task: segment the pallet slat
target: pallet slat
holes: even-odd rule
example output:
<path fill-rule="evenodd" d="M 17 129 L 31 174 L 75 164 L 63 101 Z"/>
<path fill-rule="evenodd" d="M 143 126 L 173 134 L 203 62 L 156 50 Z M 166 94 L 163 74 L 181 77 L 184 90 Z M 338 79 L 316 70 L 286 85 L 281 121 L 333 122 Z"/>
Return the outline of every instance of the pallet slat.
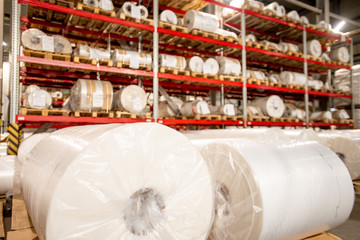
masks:
<path fill-rule="evenodd" d="M 34 109 L 24 108 L 20 108 L 20 115 L 34 115 L 51 116 L 67 116 L 68 114 L 67 110 L 61 109 Z"/>

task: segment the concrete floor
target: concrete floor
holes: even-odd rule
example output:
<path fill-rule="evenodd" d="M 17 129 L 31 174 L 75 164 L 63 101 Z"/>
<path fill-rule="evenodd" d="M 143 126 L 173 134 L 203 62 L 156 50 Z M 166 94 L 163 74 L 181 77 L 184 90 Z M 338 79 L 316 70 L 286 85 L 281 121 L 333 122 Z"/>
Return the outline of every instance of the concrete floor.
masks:
<path fill-rule="evenodd" d="M 340 226 L 329 231 L 327 231 L 343 239 L 344 240 L 360 240 L 360 197 L 358 194 L 357 196 L 352 213 L 350 217 L 345 223 Z"/>

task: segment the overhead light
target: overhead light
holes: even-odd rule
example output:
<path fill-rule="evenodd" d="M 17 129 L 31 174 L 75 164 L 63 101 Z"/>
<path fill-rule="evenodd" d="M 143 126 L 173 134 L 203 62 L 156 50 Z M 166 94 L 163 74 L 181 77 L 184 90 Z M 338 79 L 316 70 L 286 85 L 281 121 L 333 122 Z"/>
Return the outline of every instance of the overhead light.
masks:
<path fill-rule="evenodd" d="M 343 27 L 345 25 L 345 21 L 341 21 L 334 29 L 336 31 L 340 31 Z"/>
<path fill-rule="evenodd" d="M 3 41 L 3 45 L 2 43 L 3 46 L 7 46 L 7 43 Z"/>

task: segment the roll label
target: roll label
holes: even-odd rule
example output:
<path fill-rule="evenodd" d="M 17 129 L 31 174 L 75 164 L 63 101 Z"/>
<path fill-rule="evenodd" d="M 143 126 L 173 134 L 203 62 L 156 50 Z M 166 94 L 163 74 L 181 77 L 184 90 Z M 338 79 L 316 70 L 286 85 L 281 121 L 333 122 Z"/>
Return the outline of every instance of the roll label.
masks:
<path fill-rule="evenodd" d="M 139 69 L 140 62 L 140 58 L 139 55 L 130 55 L 130 68 L 137 69 Z"/>
<path fill-rule="evenodd" d="M 131 5 L 131 17 L 138 19 L 141 19 L 141 10 L 139 6 Z"/>
<path fill-rule="evenodd" d="M 200 109 L 203 115 L 204 114 L 210 114 L 210 112 L 209 108 L 207 104 L 203 102 L 201 102 L 200 105 Z"/>
<path fill-rule="evenodd" d="M 35 92 L 33 96 L 33 100 L 34 106 L 41 107 L 45 107 L 46 103 L 46 97 L 44 93 L 45 92 Z"/>
<path fill-rule="evenodd" d="M 42 36 L 42 51 L 50 52 L 54 52 L 54 38 L 51 36 Z"/>

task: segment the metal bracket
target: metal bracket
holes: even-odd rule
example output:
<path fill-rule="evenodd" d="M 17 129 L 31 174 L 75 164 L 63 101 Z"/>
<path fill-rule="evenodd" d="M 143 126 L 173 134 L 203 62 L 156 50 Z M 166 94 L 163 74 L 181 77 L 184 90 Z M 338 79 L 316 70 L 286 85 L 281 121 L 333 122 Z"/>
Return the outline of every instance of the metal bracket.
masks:
<path fill-rule="evenodd" d="M 49 129 L 50 129 L 53 124 L 54 123 L 44 123 L 46 124 L 42 124 L 41 127 L 36 130 L 32 135 L 40 133 L 44 133 L 45 132 Z"/>
<path fill-rule="evenodd" d="M 173 112 L 177 115 L 180 115 L 180 110 L 176 104 L 174 103 L 170 97 L 162 87 L 162 86 L 159 85 L 159 91 L 165 98 L 169 105 L 169 106 Z"/>

